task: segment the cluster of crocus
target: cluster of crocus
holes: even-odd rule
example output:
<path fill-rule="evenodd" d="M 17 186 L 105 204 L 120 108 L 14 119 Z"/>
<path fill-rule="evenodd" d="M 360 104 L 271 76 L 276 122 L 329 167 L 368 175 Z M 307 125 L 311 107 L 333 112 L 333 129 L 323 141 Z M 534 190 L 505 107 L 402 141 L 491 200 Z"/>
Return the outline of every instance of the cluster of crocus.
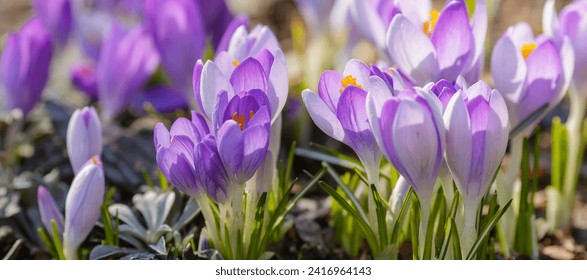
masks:
<path fill-rule="evenodd" d="M 566 151 L 566 163 L 560 163 L 565 165 L 563 186 L 547 188 L 548 202 L 547 219 L 551 231 L 567 226 L 571 221 L 571 213 L 578 183 L 579 170 L 583 153 L 581 148 L 584 144 L 581 135 L 587 104 L 587 1 L 576 1 L 565 7 L 557 16 L 554 0 L 547 0 L 543 12 L 543 28 L 545 33 L 552 38 L 557 46 L 570 45 L 574 54 L 574 69 L 569 93 L 570 105 L 569 116 L 565 124 L 568 142 L 568 147 Z M 569 63 L 573 63 L 573 59 L 569 58 Z M 552 185 L 557 184 L 552 181 Z"/>
<path fill-rule="evenodd" d="M 271 130 L 279 130 L 280 115 L 287 96 L 287 70 L 283 53 L 279 50 L 275 37 L 266 26 L 258 26 L 249 34 L 244 26 L 235 29 L 227 49 L 217 54 L 216 61 L 197 62 L 194 69 L 194 93 L 203 114 L 193 112 L 191 121 L 183 118 L 177 119 L 168 131 L 163 124 L 158 124 L 155 130 L 154 141 L 157 152 L 157 162 L 164 175 L 183 192 L 195 198 L 199 203 L 206 220 L 206 227 L 213 245 L 225 256 L 235 258 L 247 258 L 255 209 L 262 193 L 269 192 L 273 181 L 274 157 L 279 151 L 278 140 Z M 222 218 L 218 221 L 212 214 L 213 207 L 218 207 Z M 269 142 L 278 142 L 274 146 Z"/>
<path fill-rule="evenodd" d="M 68 192 L 65 203 L 65 219 L 48 190 L 41 185 L 38 189 L 38 204 L 42 222 L 48 232 L 52 235 L 56 252 L 59 258 L 78 259 L 78 248 L 91 232 L 100 215 L 100 208 L 103 202 L 105 190 L 105 178 L 100 156 L 102 149 L 102 141 L 101 126 L 96 111 L 92 108 L 87 107 L 75 111 L 70 120 L 67 133 L 67 145 L 71 163 L 75 176 Z M 56 231 L 59 236 L 53 236 Z"/>
<path fill-rule="evenodd" d="M 40 19 L 35 17 L 26 23 L 18 33 L 13 33 L 9 34 L 6 44 L 2 53 L 2 57 L 0 63 L 0 93 L 3 110 L 9 111 L 19 109 L 25 117 L 39 101 L 48 79 L 49 69 L 53 51 L 51 35 L 44 27 Z"/>

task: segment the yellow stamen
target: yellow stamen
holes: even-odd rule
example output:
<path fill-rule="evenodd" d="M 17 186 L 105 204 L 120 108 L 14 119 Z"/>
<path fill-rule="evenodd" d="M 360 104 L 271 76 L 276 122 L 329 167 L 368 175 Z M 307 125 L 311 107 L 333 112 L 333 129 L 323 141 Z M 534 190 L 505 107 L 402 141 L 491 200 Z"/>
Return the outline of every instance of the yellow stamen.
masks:
<path fill-rule="evenodd" d="M 239 61 L 238 60 L 234 60 L 232 63 L 234 67 L 237 67 L 239 65 Z"/>
<path fill-rule="evenodd" d="M 254 114 L 255 113 L 251 110 L 249 113 L 249 120 L 253 118 Z"/>
<path fill-rule="evenodd" d="M 522 54 L 525 60 L 529 57 L 532 52 L 537 48 L 537 43 L 533 42 L 529 43 L 526 43 L 522 44 L 521 49 Z"/>
<path fill-rule="evenodd" d="M 93 164 L 98 164 L 98 160 L 97 157 L 92 157 L 91 159 Z"/>
<path fill-rule="evenodd" d="M 238 115 L 237 112 L 234 112 L 232 116 L 232 119 L 238 123 L 240 129 L 243 130 L 245 122 L 245 116 L 243 115 Z"/>
<path fill-rule="evenodd" d="M 363 87 L 357 83 L 356 78 L 355 78 L 351 75 L 347 75 L 341 80 L 341 84 L 342 86 L 339 90 L 340 94 L 347 86 L 353 86 L 363 89 Z"/>
<path fill-rule="evenodd" d="M 172 143 L 174 139 L 174 137 L 173 135 L 170 139 L 170 143 Z"/>
<path fill-rule="evenodd" d="M 430 20 L 423 23 L 423 31 L 426 35 L 430 37 L 435 27 L 439 17 L 439 11 L 435 9 L 433 9 L 430 13 Z"/>

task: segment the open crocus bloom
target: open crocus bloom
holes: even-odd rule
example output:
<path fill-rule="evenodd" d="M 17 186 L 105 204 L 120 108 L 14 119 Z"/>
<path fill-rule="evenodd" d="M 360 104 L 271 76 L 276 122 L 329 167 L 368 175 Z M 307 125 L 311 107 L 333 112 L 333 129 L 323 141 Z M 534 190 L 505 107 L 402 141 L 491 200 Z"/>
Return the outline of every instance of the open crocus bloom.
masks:
<path fill-rule="evenodd" d="M 390 74 L 382 71 L 375 66 L 369 67 L 359 60 L 349 60 L 342 74 L 332 70 L 326 71 L 321 76 L 318 87 L 318 94 L 308 89 L 301 94 L 310 115 L 316 125 L 329 136 L 348 145 L 354 150 L 365 167 L 371 180 L 375 180 L 378 173 L 381 154 L 372 133 L 366 113 L 366 100 L 369 87 L 369 80 L 370 76 L 380 77 L 386 86 L 393 89 L 393 80 Z"/>
<path fill-rule="evenodd" d="M 247 35 L 245 27 L 241 26 L 235 32 L 231 40 L 228 51 L 222 52 L 218 54 L 215 61 L 207 61 L 205 65 L 200 59 L 194 67 L 193 80 L 194 93 L 204 116 L 212 121 L 214 111 L 219 94 L 225 90 L 228 100 L 242 91 L 257 89 L 262 90 L 268 98 L 271 111 L 271 123 L 275 122 L 284 106 L 288 96 L 288 84 L 286 60 L 283 52 L 279 49 L 274 34 L 265 26 L 257 26 L 251 33 Z"/>
<path fill-rule="evenodd" d="M 478 202 L 485 194 L 490 185 L 494 175 L 501 162 L 507 146 L 508 138 L 508 113 L 504 99 L 497 90 L 493 90 L 485 83 L 480 81 L 465 90 L 460 90 L 452 96 L 444 114 L 444 120 L 446 127 L 446 161 L 460 192 L 466 199 Z"/>
<path fill-rule="evenodd" d="M 157 163 L 163 173 L 173 185 L 186 194 L 193 197 L 198 197 L 207 194 L 217 201 L 223 201 L 226 197 L 228 182 L 228 176 L 219 156 L 214 136 L 209 134 L 208 125 L 201 115 L 193 113 L 191 121 L 182 117 L 176 120 L 169 131 L 162 123 L 157 124 L 154 131 L 154 142 L 157 153 Z"/>
<path fill-rule="evenodd" d="M 513 128 L 543 106 L 548 104 L 548 111 L 558 104 L 564 96 L 570 82 L 573 71 L 574 59 L 573 52 L 566 38 L 559 48 L 554 41 L 544 36 L 535 37 L 527 23 L 520 23 L 509 28 L 498 41 L 494 49 L 491 62 L 492 74 L 496 88 L 504 97 L 508 107 L 510 124 Z M 538 118 L 521 133 L 525 136 L 529 135 L 541 118 Z M 547 113 L 543 112 L 542 117 Z"/>
<path fill-rule="evenodd" d="M 456 0 L 448 3 L 441 12 L 431 10 L 429 19 L 423 23 L 417 22 L 400 13 L 393 18 L 387 32 L 387 50 L 391 60 L 401 72 L 408 76 L 414 84 L 420 86 L 443 79 L 453 82 L 461 74 L 472 80 L 479 80 L 487 25 L 487 12 L 485 1 L 481 0 L 476 1 L 474 16 L 470 21 L 464 1 Z"/>
<path fill-rule="evenodd" d="M 554 0 L 548 0 L 544 8 L 543 19 L 543 27 L 545 34 L 552 36 L 560 47 L 564 41 L 564 37 L 568 38 L 575 55 L 574 68 L 574 73 L 572 82 L 576 93 L 580 94 L 583 98 L 587 98 L 587 1 L 581 0 L 575 1 L 571 4 L 567 6 L 561 11 L 558 17 L 556 13 Z"/>

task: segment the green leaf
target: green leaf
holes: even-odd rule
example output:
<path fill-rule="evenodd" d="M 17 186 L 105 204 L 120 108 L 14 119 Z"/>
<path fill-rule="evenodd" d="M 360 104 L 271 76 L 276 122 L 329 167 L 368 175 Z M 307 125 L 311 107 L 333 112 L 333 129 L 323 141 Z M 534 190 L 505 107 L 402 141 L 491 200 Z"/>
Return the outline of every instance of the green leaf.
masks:
<path fill-rule="evenodd" d="M 167 179 L 164 174 L 160 171 L 159 172 L 159 177 L 160 187 L 162 191 L 166 191 L 169 187 Z"/>
<path fill-rule="evenodd" d="M 39 227 L 38 229 L 37 227 L 37 231 L 46 248 L 48 249 L 50 253 L 53 257 L 58 258 L 58 255 L 56 251 L 52 241 L 51 240 L 48 236 L 43 228 Z"/>
<path fill-rule="evenodd" d="M 386 219 L 386 215 L 388 207 L 379 194 L 375 185 L 371 185 L 371 190 L 375 203 L 379 237 L 379 244 L 381 248 L 387 245 L 385 241 L 389 240 Z"/>
<path fill-rule="evenodd" d="M 355 209 L 359 212 L 358 213 L 364 221 L 368 221 L 369 220 L 360 203 L 348 186 L 341 181 L 343 180 L 340 180 L 340 176 L 338 174 L 328 163 L 324 162 L 323 161 L 322 165 L 327 168 L 328 172 L 335 181 L 344 192 L 350 200 Z"/>
<path fill-rule="evenodd" d="M 491 231 L 495 226 L 499 220 L 507 210 L 510 206 L 512 202 L 512 200 L 510 200 L 504 207 L 499 209 L 496 214 L 492 217 L 490 221 L 486 226 L 485 228 L 481 229 L 481 233 L 478 237 L 477 241 L 475 242 L 467 256 L 468 261 L 469 260 L 473 258 L 472 257 L 476 255 L 478 250 L 483 241 L 488 238 Z"/>
<path fill-rule="evenodd" d="M 408 193 L 405 198 L 400 211 L 398 215 L 397 219 L 394 223 L 390 241 L 390 244 L 396 244 L 398 241 L 400 231 L 402 226 L 402 222 L 407 209 L 410 202 L 411 198 L 414 193 L 413 189 L 410 186 Z"/>
<path fill-rule="evenodd" d="M 414 260 L 419 260 L 419 229 L 420 213 L 419 200 L 415 194 L 412 198 L 412 204 L 410 216 L 410 230 L 411 234 L 412 252 L 412 256 Z"/>
<path fill-rule="evenodd" d="M 453 245 L 453 249 L 454 259 L 457 260 L 463 260 L 462 256 L 460 244 L 460 240 L 458 230 L 455 221 L 453 217 L 450 218 L 451 228 L 450 226 L 451 234 L 450 234 L 452 241 Z"/>
<path fill-rule="evenodd" d="M 335 189 L 334 189 L 324 182 L 319 182 L 319 186 L 331 196 L 335 200 L 339 203 L 340 206 L 353 216 L 358 223 L 363 232 L 368 243 L 374 255 L 377 255 L 378 249 L 378 243 L 375 234 L 368 224 L 366 219 L 364 219 L 354 207 L 347 203 L 345 199 L 337 193 Z"/>
<path fill-rule="evenodd" d="M 53 218 L 51 221 L 52 232 L 53 242 L 59 260 L 64 260 L 66 259 L 64 255 L 61 239 L 61 237 L 58 230 L 56 222 Z"/>

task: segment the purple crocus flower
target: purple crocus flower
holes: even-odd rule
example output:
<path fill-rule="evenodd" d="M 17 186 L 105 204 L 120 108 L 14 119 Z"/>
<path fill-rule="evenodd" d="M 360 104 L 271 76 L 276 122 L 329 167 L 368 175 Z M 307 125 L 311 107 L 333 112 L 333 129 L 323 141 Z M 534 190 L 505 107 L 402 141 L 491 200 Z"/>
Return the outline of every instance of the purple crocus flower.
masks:
<path fill-rule="evenodd" d="M 506 149 L 508 141 L 508 116 L 507 107 L 503 98 L 497 90 L 492 90 L 484 81 L 480 81 L 465 90 L 460 90 L 451 98 L 444 115 L 444 120 L 446 127 L 446 161 L 461 194 L 467 199 L 478 203 L 488 189 L 495 173 L 500 164 Z"/>
<path fill-rule="evenodd" d="M 70 34 L 73 29 L 73 19 L 72 8 L 70 0 L 32 0 L 32 5 L 34 10 L 45 26 L 51 33 L 55 41 L 59 42 L 60 44 L 64 45 L 68 39 Z"/>
<path fill-rule="evenodd" d="M 162 123 L 157 124 L 154 131 L 154 142 L 157 153 L 157 162 L 162 172 L 171 183 L 183 192 L 193 197 L 200 197 L 206 193 L 216 201 L 221 202 L 226 199 L 229 180 L 228 174 L 223 165 L 214 136 L 210 134 L 206 121 L 200 114 L 192 113 L 192 120 L 181 118 L 175 121 L 170 130 L 166 129 Z"/>
<path fill-rule="evenodd" d="M 559 49 L 553 40 L 544 36 L 534 37 L 530 26 L 525 23 L 520 23 L 509 28 L 497 42 L 493 52 L 491 64 L 493 78 L 496 89 L 503 94 L 508 108 L 511 127 L 516 126 L 544 105 L 548 103 L 548 110 L 552 109 L 562 100 L 571 80 L 574 62 L 573 53 L 567 39 Z M 541 118 L 538 118 L 522 132 L 522 136 L 528 136 L 532 131 Z M 543 112 L 542 117 L 547 113 Z"/>
<path fill-rule="evenodd" d="M 65 219 L 63 237 L 63 248 L 66 259 L 77 259 L 77 249 L 90 233 L 100 216 L 100 208 L 104 199 L 105 185 L 105 181 L 102 163 L 97 157 L 92 157 L 84 166 L 79 173 L 75 176 L 66 198 L 65 213 Z"/>
<path fill-rule="evenodd" d="M 223 51 L 227 51 L 232 37 L 237 29 L 242 26 L 245 28 L 249 28 L 249 21 L 248 17 L 244 16 L 236 16 L 225 29 L 223 34 L 219 42 L 216 46 L 216 52 L 217 54 Z"/>
<path fill-rule="evenodd" d="M 437 97 L 420 89 L 402 91 L 394 95 L 391 88 L 379 77 L 372 77 L 366 105 L 369 122 L 375 138 L 382 152 L 406 180 L 413 186 L 421 201 L 426 201 L 430 199 L 442 162 L 445 145 L 445 129 L 442 120 L 442 106 Z"/>
<path fill-rule="evenodd" d="M 248 36 L 243 25 L 237 29 L 231 40 L 228 50 L 218 54 L 215 61 L 207 61 L 205 66 L 200 59 L 194 68 L 193 77 L 193 83 L 194 93 L 202 112 L 208 119 L 212 120 L 219 94 L 225 90 L 227 94 L 227 99 L 230 99 L 241 91 L 247 91 L 253 89 L 261 89 L 268 97 L 272 123 L 278 118 L 285 104 L 288 94 L 288 81 L 286 61 L 283 53 L 278 47 L 276 38 L 266 26 L 257 26 Z"/>
<path fill-rule="evenodd" d="M 52 48 L 51 35 L 44 29 L 43 24 L 39 18 L 34 17 L 22 27 L 18 33 L 10 33 L 3 51 L 0 63 L 0 94 L 2 94 L 3 109 L 7 111 L 18 109 L 26 116 L 40 99 L 44 88 L 47 82 L 52 54 Z"/>
<path fill-rule="evenodd" d="M 159 57 L 155 49 L 151 39 L 145 29 L 139 26 L 127 31 L 123 30 L 121 26 L 115 23 L 112 28 L 108 37 L 104 43 L 97 66 L 97 78 L 99 98 L 104 119 L 107 123 L 114 118 L 117 114 L 132 103 L 134 97 L 143 90 L 144 85 L 150 76 L 155 70 L 159 62 Z"/>
<path fill-rule="evenodd" d="M 93 107 L 83 107 L 85 108 L 75 110 L 70 119 L 67 130 L 67 148 L 72 168 L 73 168 L 74 174 L 80 173 L 79 172 L 87 161 L 96 156 L 99 158 L 102 151 L 102 130 L 100 121 L 97 113 Z"/>
<path fill-rule="evenodd" d="M 370 76 L 379 77 L 387 81 L 389 88 L 393 86 L 392 76 L 374 66 L 370 68 L 361 61 L 352 59 L 348 62 L 342 74 L 332 70 L 326 71 L 322 74 L 318 86 L 318 94 L 308 89 L 303 91 L 302 97 L 310 115 L 316 125 L 329 136 L 350 146 L 357 154 L 368 173 L 368 179 L 375 183 L 378 177 L 381 154 L 368 122 L 366 110 L 366 102 L 367 92 L 370 88 L 369 80 Z"/>
<path fill-rule="evenodd" d="M 572 83 L 575 93 L 579 94 L 583 99 L 587 98 L 587 1 L 581 0 L 575 1 L 563 9 L 557 17 L 554 0 L 548 0 L 545 6 L 543 16 L 543 26 L 544 31 L 547 35 L 552 36 L 559 46 L 563 44 L 565 36 L 568 38 L 575 55 L 574 66 L 574 71 Z"/>
<path fill-rule="evenodd" d="M 351 12 L 352 17 L 358 29 L 365 38 L 374 44 L 377 48 L 381 50 L 385 49 L 385 35 L 388 27 L 393 17 L 401 12 L 399 7 L 395 1 L 385 0 L 368 0 L 366 1 L 353 1 Z M 430 6 L 429 0 L 425 1 L 419 1 L 427 3 Z"/>
<path fill-rule="evenodd" d="M 211 35 L 212 43 L 216 49 L 220 42 L 223 35 L 233 20 L 233 16 L 228 7 L 225 0 L 217 0 L 213 1 L 205 0 L 196 0 L 203 17 L 206 29 L 207 34 Z"/>
<path fill-rule="evenodd" d="M 54 220 L 56 224 L 58 232 L 60 237 L 63 232 L 64 222 L 64 218 L 56 203 L 48 190 L 43 186 L 39 186 L 37 191 L 37 195 L 38 205 L 42 223 L 46 230 L 52 235 L 52 226 L 51 221 Z"/>
<path fill-rule="evenodd" d="M 507 107 L 503 98 L 497 90 L 493 90 L 485 83 L 480 81 L 465 90 L 460 90 L 451 98 L 444 115 L 444 121 L 447 129 L 446 138 L 446 150 L 445 159 L 459 191 L 463 197 L 464 213 L 463 227 L 459 231 L 464 234 L 461 242 L 462 252 L 467 254 L 473 245 L 476 237 L 476 223 L 478 210 L 482 198 L 488 190 L 504 155 L 508 141 L 508 118 Z"/>
<path fill-rule="evenodd" d="M 74 86 L 92 100 L 94 101 L 98 99 L 98 94 L 97 79 L 95 70 L 95 66 L 89 62 L 80 62 L 74 66 L 71 70 L 71 81 Z"/>
<path fill-rule="evenodd" d="M 394 16 L 387 32 L 387 50 L 392 63 L 416 85 L 420 86 L 443 79 L 454 82 L 459 75 L 463 74 L 471 80 L 478 80 L 481 71 L 487 25 L 487 9 L 484 0 L 477 0 L 472 20 L 469 20 L 466 4 L 461 0 L 453 0 L 448 3 L 441 12 L 431 10 L 429 19 L 423 23 L 419 23 L 403 14 Z"/>
<path fill-rule="evenodd" d="M 161 58 L 161 62 L 166 72 L 171 79 L 173 87 L 183 92 L 184 96 L 187 100 L 193 99 L 193 95 L 189 94 L 191 83 L 190 77 L 192 73 L 194 64 L 202 55 L 206 44 L 205 27 L 198 5 L 192 0 L 169 0 L 165 1 L 155 0 L 146 1 L 146 21 L 152 34 Z"/>
<path fill-rule="evenodd" d="M 76 19 L 76 24 L 75 37 L 85 56 L 95 62 L 98 61 L 103 43 L 112 28 L 113 22 L 115 22 L 115 18 L 112 14 L 102 11 L 88 11 L 81 9 L 76 13 L 75 21 Z"/>

